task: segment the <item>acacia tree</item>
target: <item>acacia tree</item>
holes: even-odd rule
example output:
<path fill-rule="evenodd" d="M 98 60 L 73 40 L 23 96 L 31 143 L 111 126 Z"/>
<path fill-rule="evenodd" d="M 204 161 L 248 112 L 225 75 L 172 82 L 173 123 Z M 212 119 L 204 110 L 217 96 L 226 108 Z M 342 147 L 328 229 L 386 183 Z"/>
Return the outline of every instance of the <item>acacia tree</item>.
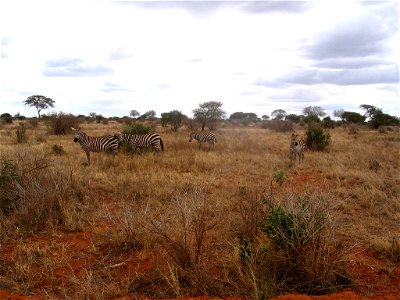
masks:
<path fill-rule="evenodd" d="M 54 107 L 54 105 L 55 101 L 50 98 L 40 95 L 31 95 L 33 96 L 29 96 L 24 102 L 24 104 L 29 106 L 30 107 L 34 106 L 37 110 L 38 114 L 39 119 L 40 117 L 40 113 L 41 111 L 50 107 Z"/>
<path fill-rule="evenodd" d="M 146 112 L 139 117 L 139 119 L 155 119 L 156 117 L 156 112 L 154 110 L 150 110 Z"/>
<path fill-rule="evenodd" d="M 193 110 L 194 116 L 194 118 L 201 124 L 201 128 L 203 131 L 206 126 L 210 128 L 210 126 L 219 120 L 223 120 L 226 116 L 226 112 L 221 109 L 221 108 L 223 104 L 222 102 L 212 101 L 208 101 L 210 102 L 206 102 L 199 104 L 199 108 Z"/>
<path fill-rule="evenodd" d="M 282 120 L 283 119 L 286 117 L 287 113 L 285 110 L 281 109 L 277 109 L 271 112 L 271 116 L 275 118 L 274 119 Z"/>
<path fill-rule="evenodd" d="M 333 113 L 334 117 L 340 118 L 343 123 L 344 119 L 343 114 L 345 113 L 344 109 L 337 109 L 336 111 L 335 109 Z"/>
<path fill-rule="evenodd" d="M 384 125 L 397 125 L 400 123 L 399 119 L 393 116 L 383 113 L 382 109 L 376 107 L 371 105 L 363 104 L 359 107 L 365 110 L 366 110 L 365 116 L 369 118 L 370 125 L 376 129 Z"/>
<path fill-rule="evenodd" d="M 303 109 L 303 113 L 306 117 L 311 116 L 323 117 L 327 114 L 324 111 L 324 109 L 318 106 L 308 106 Z"/>
<path fill-rule="evenodd" d="M 129 114 L 132 118 L 135 118 L 141 115 L 140 114 L 137 110 L 131 110 Z"/>

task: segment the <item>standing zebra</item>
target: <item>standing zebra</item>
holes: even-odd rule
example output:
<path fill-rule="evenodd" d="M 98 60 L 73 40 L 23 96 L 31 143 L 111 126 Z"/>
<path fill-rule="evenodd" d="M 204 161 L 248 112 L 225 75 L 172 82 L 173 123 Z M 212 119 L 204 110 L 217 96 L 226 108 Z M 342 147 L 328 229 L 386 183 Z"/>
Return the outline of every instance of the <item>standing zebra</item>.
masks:
<path fill-rule="evenodd" d="M 290 150 L 290 154 L 291 162 L 295 161 L 296 159 L 296 154 L 299 158 L 299 163 L 302 163 L 304 159 L 304 152 L 306 149 L 306 141 L 305 137 L 298 138 L 298 135 L 293 132 L 291 138 Z"/>
<path fill-rule="evenodd" d="M 199 143 L 199 149 L 201 149 L 201 147 L 202 143 L 206 142 L 210 144 L 210 145 L 209 149 L 214 148 L 214 143 L 218 141 L 217 140 L 215 136 L 212 132 L 191 132 L 190 135 L 189 141 L 190 143 L 193 139 L 198 141 Z"/>
<path fill-rule="evenodd" d="M 97 137 L 92 137 L 87 135 L 86 133 L 82 132 L 80 127 L 76 129 L 71 127 L 73 131 L 74 142 L 79 142 L 82 148 L 85 152 L 88 159 L 88 163 L 90 166 L 90 152 L 100 152 L 108 150 L 112 151 L 113 155 L 116 155 L 118 151 L 118 140 L 115 136 L 109 135 Z"/>
<path fill-rule="evenodd" d="M 160 150 L 164 151 L 163 141 L 158 133 L 140 134 L 133 134 L 119 133 L 118 137 L 119 141 L 119 142 L 124 143 L 123 142 L 127 143 L 131 146 L 133 150 L 137 150 L 135 149 L 140 148 L 152 147 L 154 151 L 154 154 L 159 154 Z"/>

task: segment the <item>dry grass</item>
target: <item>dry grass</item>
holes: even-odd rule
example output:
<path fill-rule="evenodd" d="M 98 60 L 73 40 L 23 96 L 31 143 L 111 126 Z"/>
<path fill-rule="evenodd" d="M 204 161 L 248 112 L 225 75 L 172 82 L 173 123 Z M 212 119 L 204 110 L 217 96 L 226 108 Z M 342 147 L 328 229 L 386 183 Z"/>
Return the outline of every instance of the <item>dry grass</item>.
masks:
<path fill-rule="evenodd" d="M 105 153 L 92 153 L 92 165 L 85 166 L 86 157 L 79 144 L 73 142 L 72 136 L 49 135 L 47 127 L 41 123 L 36 127 L 26 126 L 27 144 L 16 144 L 16 124 L 3 125 L 0 131 L 0 161 L 13 161 L 19 179 L 13 185 L 13 199 L 18 202 L 11 212 L 0 216 L 1 242 L 9 246 L 0 249 L 2 262 L 6 267 L 0 269 L 0 277 L 10 282 L 10 290 L 39 293 L 43 295 L 72 299 L 86 297 L 98 299 L 131 293 L 139 296 L 146 293 L 153 281 L 159 283 L 157 289 L 153 288 L 150 297 L 165 297 L 202 294 L 221 296 L 241 293 L 254 298 L 270 296 L 285 289 L 277 274 L 268 282 L 256 267 L 244 269 L 241 257 L 242 249 L 238 237 L 241 233 L 252 246 L 252 263 L 264 256 L 259 246 L 267 243 L 268 238 L 260 232 L 259 223 L 268 211 L 259 201 L 265 194 L 282 204 L 303 194 L 320 196 L 311 198 L 316 206 L 323 204 L 330 221 L 325 237 L 318 240 L 322 248 L 333 255 L 329 257 L 314 256 L 314 260 L 320 260 L 328 269 L 339 260 L 346 262 L 346 257 L 339 246 L 341 239 L 349 244 L 364 244 L 394 262 L 399 262 L 400 218 L 399 133 L 359 130 L 354 135 L 341 128 L 330 131 L 332 143 L 326 152 L 306 152 L 303 164 L 290 167 L 289 151 L 290 133 L 279 133 L 257 128 L 222 128 L 216 131 L 218 141 L 214 150 L 198 150 L 197 144 L 188 142 L 188 131 L 182 130 L 176 133 L 157 128 L 164 142 L 165 150 L 158 157 L 149 152 L 132 156 L 121 152 L 115 157 Z M 111 122 L 107 124 L 82 124 L 83 131 L 94 136 L 117 133 L 124 124 Z M 87 233 L 89 242 L 80 249 L 85 257 L 86 265 L 76 265 L 73 241 L 66 239 L 69 234 L 73 236 Z M 66 249 L 45 245 L 38 248 L 31 240 L 37 236 L 46 236 L 51 240 L 59 241 Z M 313 262 L 303 259 L 309 278 L 324 276 Z M 56 288 L 55 269 L 66 267 L 62 289 Z M 52 150 L 53 145 L 61 145 L 65 155 L 55 155 Z M 279 170 L 285 176 L 281 186 L 274 177 Z M 152 262 L 145 273 L 141 267 L 151 258 Z M 38 286 L 36 273 L 43 281 Z M 137 265 L 129 264 L 133 259 Z"/>

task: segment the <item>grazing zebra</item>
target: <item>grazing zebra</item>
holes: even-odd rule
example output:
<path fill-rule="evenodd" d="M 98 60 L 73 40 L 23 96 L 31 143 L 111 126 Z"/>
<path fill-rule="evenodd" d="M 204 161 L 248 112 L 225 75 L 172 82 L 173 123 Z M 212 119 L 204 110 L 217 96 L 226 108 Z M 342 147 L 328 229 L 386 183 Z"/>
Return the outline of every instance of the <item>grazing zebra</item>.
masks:
<path fill-rule="evenodd" d="M 290 152 L 291 162 L 295 161 L 296 159 L 296 154 L 299 158 L 299 163 L 303 162 L 304 158 L 304 152 L 306 149 L 306 141 L 305 137 L 298 138 L 298 135 L 294 133 L 292 133 L 291 140 L 290 148 Z"/>
<path fill-rule="evenodd" d="M 76 129 L 71 127 L 73 131 L 74 142 L 79 142 L 82 148 L 85 152 L 88 159 L 88 163 L 90 166 L 90 152 L 100 152 L 108 150 L 112 151 L 113 155 L 116 155 L 118 151 L 118 140 L 115 136 L 109 135 L 97 137 L 88 136 L 86 133 L 82 132 L 80 127 Z"/>
<path fill-rule="evenodd" d="M 140 134 L 133 134 L 119 133 L 118 137 L 119 141 L 119 142 L 124 143 L 123 142 L 127 143 L 131 146 L 134 151 L 138 148 L 143 148 L 152 147 L 154 151 L 154 154 L 159 154 L 160 150 L 164 151 L 163 141 L 158 133 Z"/>
<path fill-rule="evenodd" d="M 199 149 L 201 149 L 201 147 L 202 143 L 206 142 L 210 144 L 209 150 L 212 146 L 214 149 L 214 143 L 218 141 L 217 140 L 215 136 L 212 132 L 191 132 L 190 135 L 189 141 L 190 143 L 193 139 L 198 141 L 199 143 Z"/>

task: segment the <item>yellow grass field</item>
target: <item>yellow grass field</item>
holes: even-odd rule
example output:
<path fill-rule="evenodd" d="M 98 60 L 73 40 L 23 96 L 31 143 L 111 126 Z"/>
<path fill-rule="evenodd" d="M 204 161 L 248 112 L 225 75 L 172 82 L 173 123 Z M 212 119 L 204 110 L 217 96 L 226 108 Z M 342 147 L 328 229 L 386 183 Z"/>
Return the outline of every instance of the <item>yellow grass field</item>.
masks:
<path fill-rule="evenodd" d="M 196 142 L 188 143 L 190 130 L 182 129 L 175 133 L 158 125 L 157 129 L 164 141 L 164 150 L 159 156 L 149 152 L 131 155 L 121 150 L 115 157 L 107 153 L 91 153 L 91 165 L 87 165 L 86 155 L 78 143 L 74 143 L 71 135 L 50 135 L 44 122 L 26 130 L 27 142 L 18 144 L 15 137 L 18 123 L 0 126 L 0 184 L 2 212 L 0 218 L 0 289 L 9 293 L 35 296 L 39 299 L 117 299 L 123 296 L 135 298 L 169 298 L 204 295 L 216 297 L 238 296 L 249 299 L 262 299 L 293 292 L 330 293 L 349 288 L 361 296 L 400 296 L 400 133 L 394 130 L 382 132 L 363 128 L 351 135 L 345 126 L 329 130 L 331 144 L 325 152 L 306 151 L 304 163 L 291 165 L 289 157 L 290 132 L 281 133 L 255 127 L 224 126 L 216 130 L 217 142 L 214 149 L 199 149 Z M 307 222 L 293 231 L 307 229 L 307 239 L 299 244 L 302 249 L 296 248 L 286 240 L 287 248 L 278 243 L 266 228 L 258 225 L 267 220 L 275 208 L 284 208 L 286 213 L 304 217 Z M 106 124 L 81 124 L 82 130 L 92 137 L 122 131 L 122 123 L 110 122 Z M 63 148 L 64 154 L 55 153 L 55 145 Z M 304 283 L 295 279 L 304 278 Z"/>

